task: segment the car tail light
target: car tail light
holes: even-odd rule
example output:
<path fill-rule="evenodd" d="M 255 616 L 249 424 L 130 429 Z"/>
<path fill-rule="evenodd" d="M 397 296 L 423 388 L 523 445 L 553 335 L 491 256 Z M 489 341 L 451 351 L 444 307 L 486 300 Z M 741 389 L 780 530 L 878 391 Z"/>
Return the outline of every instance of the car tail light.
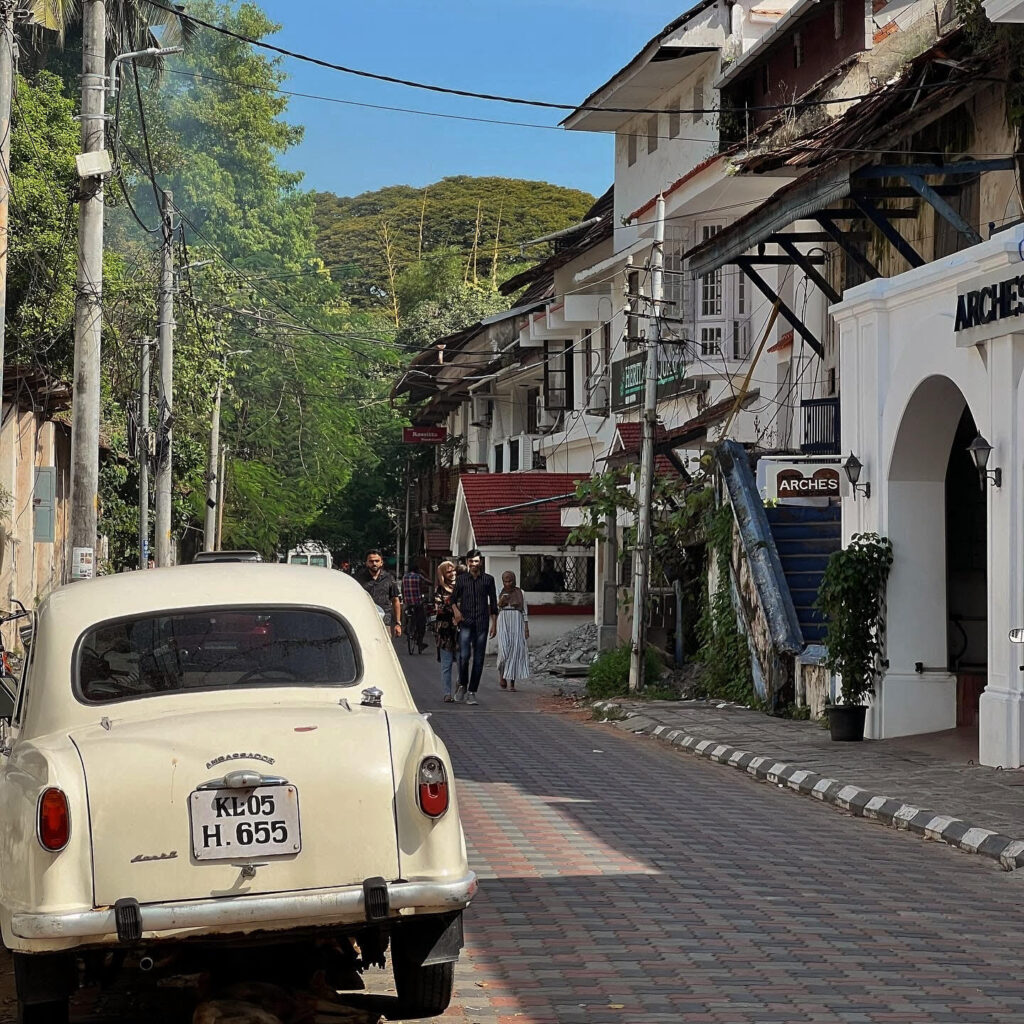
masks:
<path fill-rule="evenodd" d="M 67 845 L 70 834 L 70 818 L 67 798 L 61 789 L 51 787 L 45 790 L 40 798 L 38 808 L 38 836 L 41 844 L 47 851 L 58 852 Z"/>
<path fill-rule="evenodd" d="M 418 774 L 418 790 L 420 807 L 424 814 L 432 818 L 439 818 L 448 810 L 449 796 L 447 775 L 443 762 L 435 756 L 428 756 L 421 762 Z"/>

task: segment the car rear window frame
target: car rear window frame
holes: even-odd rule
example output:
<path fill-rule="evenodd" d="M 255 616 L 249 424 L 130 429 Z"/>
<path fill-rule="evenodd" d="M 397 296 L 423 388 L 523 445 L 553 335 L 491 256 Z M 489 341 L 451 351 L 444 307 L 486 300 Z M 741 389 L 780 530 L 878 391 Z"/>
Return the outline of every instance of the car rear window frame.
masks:
<path fill-rule="evenodd" d="M 153 609 L 146 612 L 117 616 L 95 621 L 76 638 L 71 659 L 71 690 L 77 702 L 89 708 L 98 708 L 154 698 L 180 696 L 184 694 L 243 693 L 256 689 L 291 688 L 307 691 L 322 690 L 346 690 L 357 686 L 363 681 L 365 668 L 357 635 L 347 618 L 331 608 L 316 605 L 280 604 L 230 604 L 202 605 Z M 356 673 L 353 681 L 344 683 L 299 683 L 278 681 L 247 683 L 243 689 L 227 686 L 197 687 L 123 696 L 116 699 L 100 701 L 90 699 L 82 691 L 80 683 L 80 663 L 85 636 L 104 628 L 149 617 L 184 615 L 200 613 L 268 613 L 273 611 L 310 612 L 326 614 L 341 624 L 348 635 L 355 663 Z"/>

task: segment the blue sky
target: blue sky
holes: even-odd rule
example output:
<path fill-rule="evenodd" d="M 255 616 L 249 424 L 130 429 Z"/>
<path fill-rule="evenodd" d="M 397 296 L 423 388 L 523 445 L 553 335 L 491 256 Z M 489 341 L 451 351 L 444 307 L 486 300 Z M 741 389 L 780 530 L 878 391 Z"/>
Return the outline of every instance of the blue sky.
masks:
<path fill-rule="evenodd" d="M 284 47 L 357 68 L 464 89 L 573 103 L 579 102 L 629 60 L 657 32 L 686 8 L 684 3 L 667 0 L 517 0 L 505 4 L 467 0 L 259 0 L 269 16 L 284 27 L 272 40 Z M 307 187 L 349 195 L 391 184 L 423 185 L 452 174 L 497 175 L 544 180 L 600 194 L 612 180 L 612 141 L 609 136 L 483 124 L 381 111 L 296 98 L 291 101 L 289 119 L 306 127 L 305 141 L 284 159 L 287 167 L 305 172 Z M 286 59 L 290 89 L 354 101 L 550 125 L 557 124 L 560 112 L 447 97 L 357 78 Z"/>

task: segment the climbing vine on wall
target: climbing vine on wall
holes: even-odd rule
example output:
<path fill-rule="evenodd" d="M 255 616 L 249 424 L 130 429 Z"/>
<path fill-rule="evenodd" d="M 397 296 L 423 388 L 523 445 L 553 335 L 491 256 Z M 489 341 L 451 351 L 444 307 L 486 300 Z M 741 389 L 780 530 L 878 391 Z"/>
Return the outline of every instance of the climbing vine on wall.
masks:
<path fill-rule="evenodd" d="M 704 518 L 709 560 L 714 559 L 717 578 L 714 593 L 705 588 L 703 607 L 697 630 L 701 645 L 698 659 L 703 668 L 695 696 L 724 699 L 752 706 L 759 703 L 752 679 L 749 645 L 738 627 L 731 592 L 731 563 L 733 540 L 733 513 L 727 502 L 716 509 L 708 509 Z"/>

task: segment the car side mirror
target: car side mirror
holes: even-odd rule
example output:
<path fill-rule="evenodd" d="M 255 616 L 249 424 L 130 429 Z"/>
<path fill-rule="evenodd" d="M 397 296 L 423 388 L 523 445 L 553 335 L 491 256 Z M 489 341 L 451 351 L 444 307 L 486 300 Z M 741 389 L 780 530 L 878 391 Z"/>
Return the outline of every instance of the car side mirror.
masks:
<path fill-rule="evenodd" d="M 1008 635 L 1011 642 L 1017 644 L 1024 644 L 1024 628 L 1016 628 L 1010 630 Z"/>

